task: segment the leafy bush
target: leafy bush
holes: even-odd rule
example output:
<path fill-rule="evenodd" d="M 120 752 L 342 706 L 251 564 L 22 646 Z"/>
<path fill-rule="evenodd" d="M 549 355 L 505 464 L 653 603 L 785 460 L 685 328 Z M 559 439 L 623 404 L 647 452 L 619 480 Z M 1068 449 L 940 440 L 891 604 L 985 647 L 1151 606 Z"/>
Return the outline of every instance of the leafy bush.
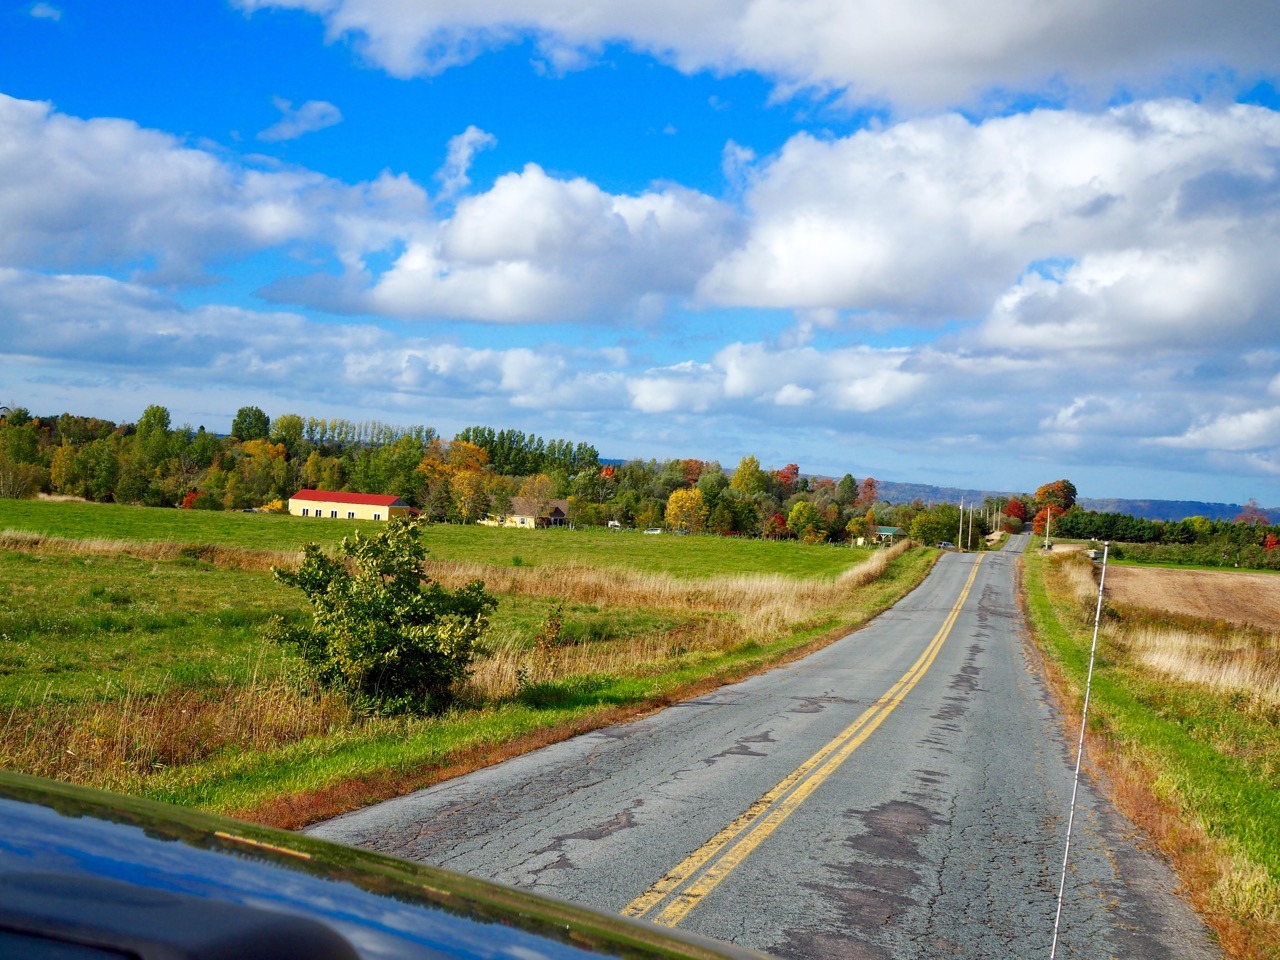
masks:
<path fill-rule="evenodd" d="M 278 617 L 272 621 L 267 635 L 275 642 L 295 646 L 322 685 L 342 691 L 361 707 L 380 713 L 437 712 L 450 704 L 456 684 L 465 676 L 478 651 L 478 644 L 497 601 L 484 591 L 483 583 L 476 580 L 453 592 L 424 576 L 423 565 L 427 551 L 421 540 L 418 520 L 395 519 L 371 536 L 358 533 L 342 540 L 338 557 L 326 556 L 314 542 L 304 548 L 304 559 L 298 571 L 272 570 L 278 581 L 302 590 L 314 607 L 313 623 L 307 628 L 291 627 Z"/>

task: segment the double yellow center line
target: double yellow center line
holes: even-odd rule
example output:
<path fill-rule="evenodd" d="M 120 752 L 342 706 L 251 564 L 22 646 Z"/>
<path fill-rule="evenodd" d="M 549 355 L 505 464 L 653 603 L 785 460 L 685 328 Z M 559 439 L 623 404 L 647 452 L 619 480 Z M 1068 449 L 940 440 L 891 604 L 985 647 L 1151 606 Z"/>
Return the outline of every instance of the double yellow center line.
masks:
<path fill-rule="evenodd" d="M 889 691 L 861 714 L 854 722 L 701 847 L 621 911 L 627 917 L 646 918 L 663 925 L 674 926 L 741 863 L 761 843 L 872 734 L 921 679 L 933 663 L 959 615 L 975 581 L 982 558 L 980 554 L 958 599 L 926 649 Z"/>

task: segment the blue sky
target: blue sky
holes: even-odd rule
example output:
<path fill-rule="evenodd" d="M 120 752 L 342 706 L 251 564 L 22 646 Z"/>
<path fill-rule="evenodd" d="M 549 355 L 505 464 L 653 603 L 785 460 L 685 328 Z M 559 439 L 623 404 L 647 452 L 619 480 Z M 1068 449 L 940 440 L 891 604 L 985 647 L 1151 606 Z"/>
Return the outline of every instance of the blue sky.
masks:
<path fill-rule="evenodd" d="M 796 462 L 807 472 L 1020 491 L 1066 476 L 1087 496 L 1280 502 L 1280 77 L 1280 9 L 1274 2 L 958 0 L 942 9 L 924 0 L 720 0 L 714 3 L 437 0 L 142 0 L 122 7 L 73 1 L 0 5 L 0 402 L 134 420 L 150 402 L 168 405 L 175 421 L 226 430 L 237 408 L 435 425 L 446 437 L 473 422 L 592 442 L 604 455 Z"/>

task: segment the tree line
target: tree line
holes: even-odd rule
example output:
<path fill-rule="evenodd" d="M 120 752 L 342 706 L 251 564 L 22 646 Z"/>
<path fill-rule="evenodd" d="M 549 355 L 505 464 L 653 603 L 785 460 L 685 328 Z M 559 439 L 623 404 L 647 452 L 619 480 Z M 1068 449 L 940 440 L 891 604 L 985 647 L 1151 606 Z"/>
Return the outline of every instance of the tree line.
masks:
<path fill-rule="evenodd" d="M 1032 498 L 1011 499 L 1004 509 L 1006 529 L 1021 529 L 1021 522 L 1031 515 L 1035 535 L 1114 544 L 1111 556 L 1138 562 L 1280 570 L 1280 524 L 1275 524 L 1253 499 L 1233 520 L 1216 520 L 1197 515 L 1176 521 L 1153 520 L 1117 512 L 1084 511 L 1076 502 L 1076 490 L 1067 480 L 1040 487 Z"/>
<path fill-rule="evenodd" d="M 765 470 L 754 456 L 744 456 L 731 472 L 717 462 L 694 459 L 641 460 L 604 464 L 592 445 L 485 426 L 469 426 L 447 441 L 432 427 L 309 417 L 288 413 L 272 418 L 256 406 L 239 409 L 226 436 L 185 424 L 174 427 L 168 408 L 151 404 L 133 424 L 80 415 L 34 416 L 25 407 L 0 408 L 0 496 L 19 497 L 48 492 L 96 501 L 211 510 L 282 509 L 289 496 L 303 488 L 398 495 L 433 521 L 466 522 L 509 513 L 518 498 L 544 508 L 553 500 L 566 500 L 572 523 L 756 536 L 801 537 L 813 542 L 874 538 L 877 525 L 906 526 L 924 505 L 894 507 L 880 502 L 874 478 L 814 479 L 802 475 L 796 463 Z"/>
<path fill-rule="evenodd" d="M 431 520 L 467 523 L 510 512 L 518 498 L 544 510 L 553 500 L 566 500 L 573 524 L 804 539 L 813 543 L 874 541 L 879 527 L 897 527 L 920 543 L 952 542 L 976 550 L 992 530 L 1021 531 L 1026 524 L 1042 536 L 1047 522 L 1056 537 L 1125 542 L 1127 555 L 1138 558 L 1196 557 L 1181 562 L 1277 565 L 1279 532 L 1254 505 L 1233 523 L 1196 517 L 1173 523 L 1079 509 L 1070 480 L 1052 481 L 1028 495 L 986 499 L 965 509 L 949 504 L 885 503 L 875 479 L 805 477 L 795 463 L 765 470 L 755 456 L 745 456 L 730 470 L 713 460 L 677 459 L 603 463 L 592 445 L 485 426 L 469 426 L 447 441 L 431 426 L 309 417 L 288 413 L 272 418 L 255 405 L 239 409 L 226 436 L 185 425 L 174 427 L 168 408 L 151 404 L 133 424 L 77 415 L 35 416 L 22 407 L 0 407 L 0 497 L 24 497 L 43 492 L 111 502 L 209 510 L 282 509 L 288 498 L 301 488 L 397 495 Z"/>

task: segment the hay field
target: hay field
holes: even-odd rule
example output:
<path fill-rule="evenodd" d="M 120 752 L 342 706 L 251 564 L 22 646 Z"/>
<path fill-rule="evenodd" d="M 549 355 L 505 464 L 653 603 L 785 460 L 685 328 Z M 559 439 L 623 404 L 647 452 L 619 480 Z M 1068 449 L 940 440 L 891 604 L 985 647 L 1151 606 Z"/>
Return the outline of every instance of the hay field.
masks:
<path fill-rule="evenodd" d="M 1110 566 L 1107 573 L 1107 591 L 1116 601 L 1129 606 L 1209 620 L 1251 626 L 1266 630 L 1280 629 L 1280 575 L 1229 570 L 1182 570 L 1156 567 Z"/>

